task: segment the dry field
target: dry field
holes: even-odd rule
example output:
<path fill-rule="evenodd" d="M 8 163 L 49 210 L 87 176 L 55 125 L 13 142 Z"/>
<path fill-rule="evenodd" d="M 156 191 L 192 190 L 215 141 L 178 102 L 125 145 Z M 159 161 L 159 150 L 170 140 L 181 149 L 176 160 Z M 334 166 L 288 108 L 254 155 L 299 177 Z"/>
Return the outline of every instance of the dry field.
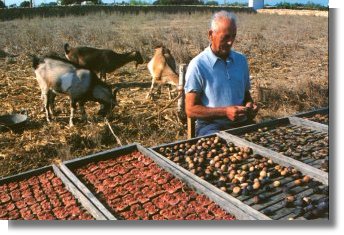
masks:
<path fill-rule="evenodd" d="M 178 63 L 186 63 L 208 45 L 206 36 L 210 14 L 164 14 L 157 13 L 132 15 L 115 13 L 108 15 L 101 13 L 79 17 L 21 19 L 0 23 L 0 114 L 17 112 L 23 109 L 28 110 L 30 121 L 22 132 L 0 132 L 0 177 L 14 174 L 60 161 L 78 157 L 119 146 L 119 144 L 109 130 L 108 126 L 96 114 L 99 108 L 98 104 L 90 102 L 86 107 L 89 118 L 88 123 L 77 122 L 76 126 L 72 128 L 68 127 L 69 108 L 68 98 L 61 96 L 57 98 L 57 107 L 58 115 L 52 124 L 47 124 L 42 108 L 40 93 L 28 55 L 29 53 L 42 55 L 51 51 L 63 55 L 63 44 L 68 41 L 72 46 L 85 45 L 102 48 L 111 48 L 120 52 L 132 50 L 140 50 L 144 57 L 146 64 L 152 56 L 154 45 L 163 44 L 170 48 Z M 246 54 L 249 60 L 252 79 L 252 92 L 261 109 L 258 120 L 278 117 L 309 109 L 328 105 L 328 17 L 291 15 L 283 16 L 272 14 L 242 14 L 237 14 L 239 23 L 235 49 Z M 119 104 L 114 110 L 110 124 L 123 145 L 136 142 L 146 146 L 152 146 L 186 138 L 186 125 L 177 117 L 175 104 L 157 116 L 158 111 L 168 103 L 167 89 L 163 89 L 161 95 L 156 95 L 154 101 L 145 99 L 151 80 L 145 64 L 139 66 L 137 71 L 132 63 L 107 76 L 107 82 L 113 86 L 122 87 L 118 96 Z"/>

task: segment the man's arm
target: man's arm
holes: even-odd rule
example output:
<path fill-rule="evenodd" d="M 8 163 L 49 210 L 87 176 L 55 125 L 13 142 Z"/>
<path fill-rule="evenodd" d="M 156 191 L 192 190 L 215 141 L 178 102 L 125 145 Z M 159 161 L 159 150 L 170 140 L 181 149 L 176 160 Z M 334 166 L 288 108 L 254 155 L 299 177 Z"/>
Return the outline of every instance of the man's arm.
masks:
<path fill-rule="evenodd" d="M 244 104 L 245 105 L 250 102 L 250 103 L 254 103 L 250 93 L 250 91 L 246 91 L 245 93 Z"/>
<path fill-rule="evenodd" d="M 235 121 L 242 117 L 246 116 L 246 112 L 247 108 L 243 106 L 232 106 L 220 107 L 212 108 L 206 107 L 203 105 L 201 103 L 199 94 L 198 94 L 194 92 L 190 92 L 186 93 L 185 105 L 186 111 L 187 116 L 191 118 L 211 118 L 226 117 L 231 120 Z"/>

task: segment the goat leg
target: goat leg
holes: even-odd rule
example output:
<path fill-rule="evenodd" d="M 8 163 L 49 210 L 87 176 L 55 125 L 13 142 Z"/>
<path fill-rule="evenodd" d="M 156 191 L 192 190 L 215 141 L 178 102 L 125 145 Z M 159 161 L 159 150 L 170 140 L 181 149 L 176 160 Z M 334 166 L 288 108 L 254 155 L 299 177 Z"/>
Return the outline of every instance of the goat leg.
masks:
<path fill-rule="evenodd" d="M 77 107 L 76 104 L 77 104 L 75 100 L 73 99 L 71 99 L 71 104 L 70 102 L 71 107 L 71 111 L 69 124 L 71 127 L 74 126 L 73 120 L 74 116 L 74 113 Z"/>
<path fill-rule="evenodd" d="M 49 109 L 50 113 L 54 116 L 56 115 L 55 111 L 54 107 L 55 109 L 55 100 L 56 94 L 54 94 L 54 93 L 50 91 L 48 95 Z"/>
<path fill-rule="evenodd" d="M 51 120 L 49 109 L 49 101 L 48 97 L 49 91 L 45 92 L 42 92 L 42 95 L 43 103 L 46 115 L 47 122 L 50 122 Z"/>
<path fill-rule="evenodd" d="M 155 77 L 153 77 L 152 82 L 152 84 L 149 92 L 146 97 L 146 99 L 152 98 L 153 91 L 154 85 L 156 80 Z"/>

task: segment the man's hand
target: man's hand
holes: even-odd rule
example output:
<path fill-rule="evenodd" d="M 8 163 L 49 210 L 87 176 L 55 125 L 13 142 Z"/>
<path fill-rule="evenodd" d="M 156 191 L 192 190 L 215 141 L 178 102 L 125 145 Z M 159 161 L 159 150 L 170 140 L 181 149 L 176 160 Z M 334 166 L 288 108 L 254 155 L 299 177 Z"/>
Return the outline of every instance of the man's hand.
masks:
<path fill-rule="evenodd" d="M 233 121 L 237 121 L 246 117 L 247 111 L 248 108 L 243 106 L 231 106 L 226 108 L 226 114 L 227 118 Z"/>
<path fill-rule="evenodd" d="M 251 102 L 247 102 L 245 106 L 247 109 L 247 115 L 249 119 L 254 119 L 258 112 L 259 108 L 255 103 Z"/>

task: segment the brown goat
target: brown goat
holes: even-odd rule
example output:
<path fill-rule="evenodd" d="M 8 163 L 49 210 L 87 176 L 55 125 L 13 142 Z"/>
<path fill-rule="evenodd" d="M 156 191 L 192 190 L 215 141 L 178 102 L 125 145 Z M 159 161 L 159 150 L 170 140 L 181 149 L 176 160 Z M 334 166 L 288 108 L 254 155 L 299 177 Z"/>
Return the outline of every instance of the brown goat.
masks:
<path fill-rule="evenodd" d="M 154 85 L 156 83 L 158 83 L 158 89 L 164 84 L 170 84 L 176 86 L 177 88 L 179 83 L 179 79 L 178 75 L 175 70 L 176 70 L 176 64 L 174 59 L 170 52 L 171 51 L 163 46 L 159 46 L 155 48 L 155 52 L 153 57 L 149 62 L 147 66 L 150 73 L 152 77 L 152 84 L 149 92 L 146 97 L 147 99 L 151 97 L 152 97 Z"/>
<path fill-rule="evenodd" d="M 108 49 L 99 49 L 88 47 L 77 47 L 71 48 L 67 42 L 64 46 L 65 55 L 67 59 L 74 63 L 84 67 L 93 71 L 93 72 L 100 73 L 100 79 L 104 78 L 106 81 L 106 73 L 110 73 L 119 68 L 132 61 L 136 61 L 136 66 L 143 63 L 143 59 L 140 52 L 136 51 L 122 54 L 120 54 Z"/>

